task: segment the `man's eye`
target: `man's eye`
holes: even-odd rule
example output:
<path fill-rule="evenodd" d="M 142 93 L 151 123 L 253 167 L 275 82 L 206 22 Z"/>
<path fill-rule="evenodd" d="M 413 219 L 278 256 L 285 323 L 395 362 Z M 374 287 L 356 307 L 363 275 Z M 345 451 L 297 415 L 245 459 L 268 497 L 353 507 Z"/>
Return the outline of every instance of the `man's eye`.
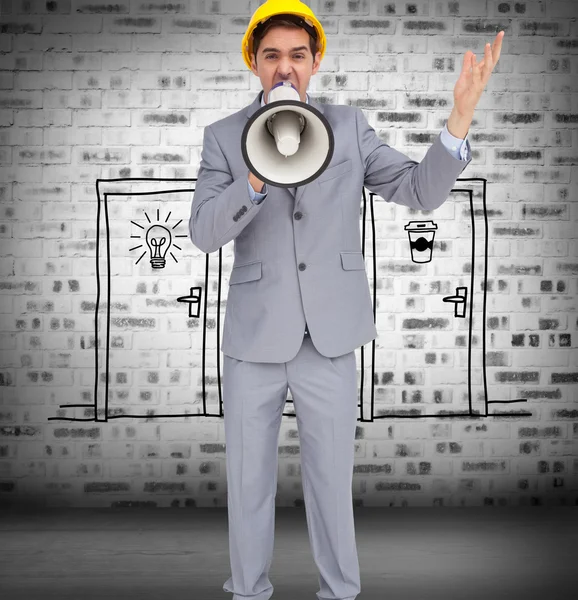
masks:
<path fill-rule="evenodd" d="M 299 58 L 304 58 L 304 55 L 300 54 L 296 55 L 294 55 L 294 57 Z M 267 55 L 266 58 L 275 58 L 275 55 L 269 54 L 271 55 Z"/>

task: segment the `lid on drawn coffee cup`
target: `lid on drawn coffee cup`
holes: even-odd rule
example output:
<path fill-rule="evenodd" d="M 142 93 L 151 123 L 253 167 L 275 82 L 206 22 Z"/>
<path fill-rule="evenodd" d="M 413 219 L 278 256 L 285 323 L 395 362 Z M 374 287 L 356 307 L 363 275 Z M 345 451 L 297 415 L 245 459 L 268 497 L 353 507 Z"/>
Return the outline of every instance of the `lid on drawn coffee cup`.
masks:
<path fill-rule="evenodd" d="M 430 220 L 426 221 L 411 221 L 403 228 L 406 230 L 437 230 L 437 224 Z"/>

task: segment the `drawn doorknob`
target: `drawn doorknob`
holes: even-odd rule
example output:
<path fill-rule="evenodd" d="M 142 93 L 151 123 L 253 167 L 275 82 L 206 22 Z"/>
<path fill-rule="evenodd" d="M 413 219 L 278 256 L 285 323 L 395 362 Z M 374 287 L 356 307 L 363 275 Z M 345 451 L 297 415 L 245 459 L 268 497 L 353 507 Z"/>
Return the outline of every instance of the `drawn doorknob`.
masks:
<path fill-rule="evenodd" d="M 456 287 L 456 295 L 452 296 L 447 296 L 443 298 L 443 302 L 454 302 L 454 316 L 456 317 L 465 318 L 465 314 L 467 294 L 467 286 Z"/>

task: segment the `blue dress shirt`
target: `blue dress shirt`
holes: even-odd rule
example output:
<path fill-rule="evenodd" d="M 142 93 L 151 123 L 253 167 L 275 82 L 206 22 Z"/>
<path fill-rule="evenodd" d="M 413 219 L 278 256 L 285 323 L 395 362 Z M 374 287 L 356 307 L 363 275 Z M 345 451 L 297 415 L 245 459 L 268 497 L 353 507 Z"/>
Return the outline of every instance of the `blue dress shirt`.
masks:
<path fill-rule="evenodd" d="M 465 139 L 458 138 L 449 133 L 446 123 L 442 131 L 440 139 L 443 145 L 454 158 L 465 161 L 469 160 L 470 154 L 470 144 L 466 134 Z M 255 204 L 260 204 L 268 192 L 267 185 L 265 182 L 261 192 L 256 192 L 253 188 L 249 181 L 247 181 L 249 196 L 251 200 Z M 261 106 L 265 106 L 264 93 L 261 102 Z M 309 103 L 309 97 L 306 92 L 306 103 Z"/>

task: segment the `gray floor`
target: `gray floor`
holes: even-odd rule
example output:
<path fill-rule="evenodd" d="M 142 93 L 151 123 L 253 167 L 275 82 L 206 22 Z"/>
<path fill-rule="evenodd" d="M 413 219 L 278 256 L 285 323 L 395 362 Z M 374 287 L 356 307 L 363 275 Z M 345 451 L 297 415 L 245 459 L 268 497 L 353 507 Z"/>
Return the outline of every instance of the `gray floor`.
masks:
<path fill-rule="evenodd" d="M 232 595 L 221 588 L 229 573 L 229 564 L 226 509 L 188 508 L 65 509 L 19 512 L 5 508 L 0 511 L 0 596 L 2 600 L 137 599 L 231 600 Z M 492 600 L 569 599 L 577 594 L 578 508 L 371 508 L 355 509 L 356 536 L 361 570 L 361 591 L 357 600 Z M 271 600 L 317 600 L 317 572 L 309 546 L 304 508 L 277 507 L 274 557 L 270 575 L 275 590 Z"/>

